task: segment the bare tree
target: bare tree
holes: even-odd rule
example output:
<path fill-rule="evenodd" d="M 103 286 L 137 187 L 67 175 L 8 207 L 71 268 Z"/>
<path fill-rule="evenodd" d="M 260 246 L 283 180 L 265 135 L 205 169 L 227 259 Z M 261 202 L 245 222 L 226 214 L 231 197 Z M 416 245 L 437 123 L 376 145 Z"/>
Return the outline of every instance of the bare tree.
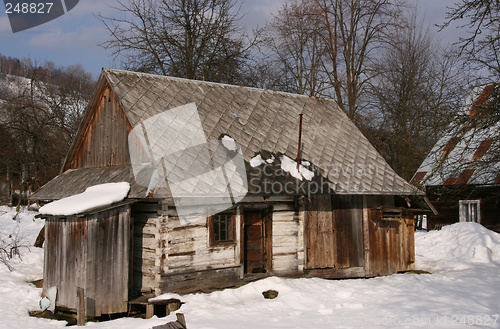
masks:
<path fill-rule="evenodd" d="M 447 14 L 446 21 L 440 28 L 448 27 L 453 22 L 462 22 L 461 28 L 467 29 L 468 36 L 460 38 L 458 42 L 462 48 L 463 52 L 468 56 L 468 59 L 473 61 L 480 66 L 486 68 L 493 74 L 496 81 L 500 80 L 500 4 L 498 0 L 461 0 L 451 7 Z"/>
<path fill-rule="evenodd" d="M 313 96 L 319 96 L 324 90 L 326 84 L 322 72 L 322 62 L 326 51 L 321 33 L 320 10 L 315 0 L 293 0 L 283 4 L 281 10 L 275 15 L 273 20 L 267 27 L 268 34 L 267 43 L 271 53 L 271 64 L 275 69 L 274 73 L 279 77 L 274 87 L 284 91 Z"/>
<path fill-rule="evenodd" d="M 17 84 L 11 91 L 0 108 L 0 127 L 13 143 L 4 159 L 8 163 L 9 171 L 16 175 L 19 181 L 14 180 L 16 189 L 38 188 L 57 175 L 68 150 L 84 109 L 90 98 L 90 91 L 93 84 L 91 75 L 87 73 L 80 67 L 69 67 L 65 69 L 55 69 L 51 63 L 44 66 L 39 66 L 35 63 L 26 69 L 30 78 L 16 78 Z"/>
<path fill-rule="evenodd" d="M 465 29 L 468 35 L 459 39 L 457 42 L 468 66 L 484 77 L 479 77 L 475 90 L 472 94 L 471 104 L 463 111 L 458 111 L 446 134 L 451 139 L 435 150 L 437 164 L 434 169 L 436 176 L 444 170 L 449 174 L 450 170 L 454 170 L 457 175 L 467 169 L 473 170 L 476 177 L 491 177 L 500 179 L 500 170 L 498 166 L 500 162 L 500 23 L 500 4 L 498 0 L 461 0 L 450 7 L 445 22 L 440 28 L 446 28 L 453 22 L 461 23 L 460 28 Z M 453 159 L 442 155 L 446 149 L 454 149 L 457 154 Z M 459 143 L 460 148 L 454 148 Z"/>
<path fill-rule="evenodd" d="M 461 70 L 461 63 L 457 52 L 442 48 L 430 35 L 428 31 L 422 28 L 423 24 L 413 14 L 405 28 L 394 31 L 390 41 L 381 52 L 381 58 L 372 68 L 379 74 L 368 83 L 372 109 L 381 115 L 380 121 L 372 120 L 368 136 L 379 150 L 383 153 L 391 166 L 405 179 L 410 179 L 431 148 L 447 128 L 456 109 L 460 108 L 465 92 L 463 82 L 467 80 Z M 378 128 L 374 129 L 373 122 L 379 123 Z"/>
<path fill-rule="evenodd" d="M 338 104 L 348 115 L 351 119 L 355 119 L 361 107 L 360 101 L 366 89 L 367 83 L 378 73 L 368 70 L 370 62 L 376 57 L 378 48 L 387 41 L 388 32 L 398 25 L 401 9 L 404 4 L 404 0 L 316 0 L 321 12 L 321 16 L 324 32 L 324 42 L 327 47 L 327 56 L 324 62 L 324 68 Z"/>
<path fill-rule="evenodd" d="M 111 50 L 114 56 L 120 58 L 125 68 L 137 71 L 195 79 L 232 83 L 236 82 L 242 65 L 256 41 L 251 41 L 244 35 L 240 26 L 240 16 L 235 0 L 130 0 L 126 1 L 117 1 L 121 6 L 114 9 L 123 13 L 123 18 L 98 16 L 110 33 L 109 39 L 101 44 L 104 48 Z"/>

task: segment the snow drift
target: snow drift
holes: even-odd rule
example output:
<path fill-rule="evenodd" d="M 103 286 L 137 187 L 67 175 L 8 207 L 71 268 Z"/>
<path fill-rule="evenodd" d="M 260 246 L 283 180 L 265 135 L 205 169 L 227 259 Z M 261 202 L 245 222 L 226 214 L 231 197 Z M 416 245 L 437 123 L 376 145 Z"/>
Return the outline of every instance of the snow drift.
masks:
<path fill-rule="evenodd" d="M 473 267 L 478 263 L 487 264 L 492 264 L 500 261 L 500 234 L 494 232 L 477 223 L 468 222 L 466 223 L 458 223 L 443 227 L 440 231 L 420 232 L 415 232 L 415 238 L 416 268 L 432 272 L 440 272 L 446 270 L 461 270 Z"/>

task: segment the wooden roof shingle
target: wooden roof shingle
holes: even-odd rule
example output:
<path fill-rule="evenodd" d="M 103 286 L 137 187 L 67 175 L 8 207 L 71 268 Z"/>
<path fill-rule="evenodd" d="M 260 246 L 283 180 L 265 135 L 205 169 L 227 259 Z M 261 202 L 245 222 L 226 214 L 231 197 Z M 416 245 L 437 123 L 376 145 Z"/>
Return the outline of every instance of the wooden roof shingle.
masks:
<path fill-rule="evenodd" d="M 132 127 L 156 115 L 179 106 L 194 102 L 196 106 L 207 140 L 215 140 L 226 134 L 234 139 L 240 147 L 246 164 L 260 152 L 269 152 L 273 154 L 283 154 L 294 160 L 297 156 L 297 148 L 299 136 L 299 115 L 303 113 L 302 144 L 303 142 L 301 159 L 308 161 L 329 181 L 334 193 L 343 194 L 379 194 L 408 195 L 421 193 L 393 171 L 383 158 L 333 100 L 292 94 L 281 92 L 221 84 L 111 69 L 103 69 L 100 79 L 108 83 L 126 115 Z M 102 183 L 99 179 L 87 178 L 83 173 L 80 177 L 81 184 L 87 186 L 89 182 Z M 121 172 L 121 177 L 130 182 L 131 177 Z M 132 184 L 132 195 L 140 189 Z M 61 197 L 66 193 L 61 192 L 56 194 Z M 103 171 L 100 179 L 105 180 Z M 49 197 L 50 193 L 41 193 Z"/>

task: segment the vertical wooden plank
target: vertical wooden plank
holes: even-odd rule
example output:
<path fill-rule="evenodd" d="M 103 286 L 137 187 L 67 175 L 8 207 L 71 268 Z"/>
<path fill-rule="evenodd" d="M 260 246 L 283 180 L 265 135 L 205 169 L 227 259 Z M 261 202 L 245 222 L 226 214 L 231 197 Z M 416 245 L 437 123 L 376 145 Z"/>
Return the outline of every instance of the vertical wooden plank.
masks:
<path fill-rule="evenodd" d="M 84 326 L 85 324 L 85 315 L 86 317 L 85 310 L 85 309 L 84 288 L 78 287 L 76 288 L 77 304 L 77 326 Z"/>
<path fill-rule="evenodd" d="M 336 243 L 334 233 L 334 224 L 332 204 L 332 196 L 328 195 L 316 195 L 310 197 L 308 201 L 307 222 L 307 268 L 333 268 L 335 265 L 335 255 Z"/>
<path fill-rule="evenodd" d="M 184 314 L 182 313 L 176 313 L 176 317 L 178 322 L 181 324 L 186 328 L 187 328 Z"/>
<path fill-rule="evenodd" d="M 414 251 L 414 216 L 413 212 L 404 212 L 403 215 L 401 227 L 402 227 L 401 238 L 401 264 L 399 270 L 406 271 L 414 269 L 415 254 Z"/>
<path fill-rule="evenodd" d="M 149 319 L 153 317 L 154 313 L 154 305 L 152 304 L 147 304 L 146 307 L 146 319 Z"/>
<path fill-rule="evenodd" d="M 248 211 L 245 214 L 245 268 L 246 273 L 262 273 L 265 269 L 265 263 L 264 226 L 262 212 Z"/>
<path fill-rule="evenodd" d="M 272 240 L 273 235 L 272 226 L 272 219 L 273 209 L 271 208 L 264 211 L 264 233 L 265 253 L 265 258 L 267 272 L 272 271 L 273 267 L 273 263 Z"/>
<path fill-rule="evenodd" d="M 363 194 L 363 212 L 362 216 L 363 234 L 363 238 L 364 260 L 364 266 L 365 272 L 367 276 L 371 276 L 372 272 L 370 260 L 371 255 L 370 246 L 370 229 L 369 225 L 370 217 L 369 213 L 367 196 Z"/>
<path fill-rule="evenodd" d="M 235 244 L 236 242 L 235 251 L 234 257 L 235 259 L 235 265 L 237 266 L 242 264 L 241 239 L 241 229 L 242 225 L 241 224 L 241 207 L 237 206 L 239 207 L 236 207 L 235 222 L 234 224 L 235 228 Z"/>

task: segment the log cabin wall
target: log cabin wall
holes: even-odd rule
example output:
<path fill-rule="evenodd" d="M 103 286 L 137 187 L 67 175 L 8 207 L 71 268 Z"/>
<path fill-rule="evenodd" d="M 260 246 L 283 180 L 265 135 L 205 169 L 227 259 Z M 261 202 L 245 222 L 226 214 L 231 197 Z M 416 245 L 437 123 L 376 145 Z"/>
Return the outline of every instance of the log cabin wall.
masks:
<path fill-rule="evenodd" d="M 161 246 L 161 227 L 167 219 L 157 214 L 160 207 L 158 200 L 143 200 L 132 205 L 131 214 L 133 221 L 133 229 L 132 278 L 132 296 L 141 295 L 139 294 L 152 292 L 159 295 L 159 285 L 161 272 L 160 265 L 162 253 Z"/>
<path fill-rule="evenodd" d="M 299 199 L 292 197 L 276 197 L 267 198 L 265 203 L 261 196 L 258 200 L 243 202 L 234 208 L 235 216 L 235 232 L 234 243 L 213 246 L 210 242 L 209 222 L 206 216 L 200 215 L 187 218 L 190 224 L 182 226 L 173 207 L 165 201 L 160 212 L 167 220 L 161 230 L 160 244 L 162 247 L 160 292 L 178 292 L 182 293 L 202 290 L 209 291 L 213 289 L 238 285 L 244 277 L 253 273 L 245 273 L 244 228 L 244 214 L 262 211 L 263 215 L 263 226 L 266 227 L 267 242 L 263 248 L 268 248 L 265 253 L 270 265 L 266 265 L 266 275 L 293 275 L 303 270 L 304 254 L 304 240 L 303 233 L 304 213 L 297 210 Z"/>
<path fill-rule="evenodd" d="M 304 260 L 305 256 L 304 247 L 304 223 L 303 198 L 281 197 L 281 200 L 273 206 L 272 221 L 272 270 L 275 275 L 282 275 L 295 274 L 304 270 Z"/>
<path fill-rule="evenodd" d="M 427 194 L 431 202 L 439 214 L 429 214 L 427 220 L 427 230 L 439 229 L 446 225 L 450 225 L 459 222 L 459 204 L 460 200 L 480 200 L 480 224 L 491 230 L 500 233 L 500 221 L 498 215 L 500 211 L 500 190 L 497 184 L 490 186 L 460 185 L 451 185 L 447 186 L 432 186 L 427 188 Z"/>
<path fill-rule="evenodd" d="M 117 208 L 83 216 L 51 217 L 46 218 L 45 239 L 44 284 L 44 290 L 55 285 L 58 290 L 56 307 L 61 309 L 75 311 L 77 306 L 76 287 L 84 288 L 86 303 L 86 311 L 88 316 L 99 316 L 103 314 L 127 312 L 129 287 L 130 231 L 130 206 L 126 205 Z"/>
<path fill-rule="evenodd" d="M 305 272 L 306 276 L 315 276 L 333 278 L 385 275 L 412 269 L 414 259 L 413 224 L 412 216 L 397 207 L 393 222 L 389 220 L 388 206 L 393 204 L 394 197 L 333 196 L 326 195 L 310 197 L 276 196 L 264 199 L 246 200 L 231 210 L 234 214 L 234 241 L 214 246 L 211 236 L 210 219 L 203 214 L 194 215 L 182 221 L 178 218 L 174 207 L 167 199 L 161 200 L 156 206 L 151 202 L 136 203 L 133 208 L 134 228 L 134 290 L 153 291 L 156 295 L 167 292 L 186 293 L 196 291 L 206 291 L 239 285 L 252 271 L 246 271 L 246 217 L 263 219 L 258 223 L 263 232 L 263 266 L 265 275 L 294 276 Z M 364 208 L 364 205 L 379 205 L 379 208 Z M 380 223 L 377 213 L 384 220 Z M 261 216 L 254 217 L 261 211 Z"/>
<path fill-rule="evenodd" d="M 88 118 L 89 122 L 84 131 L 79 132 L 77 148 L 74 149 L 64 170 L 69 169 L 99 167 L 129 164 L 130 162 L 127 137 L 132 128 L 116 98 L 108 85 L 101 95 L 99 101 L 95 104 L 96 108 L 90 112 L 92 116 Z"/>
<path fill-rule="evenodd" d="M 211 245 L 207 216 L 202 214 L 196 215 L 186 218 L 189 223 L 180 221 L 174 207 L 163 199 L 161 214 L 166 221 L 162 221 L 160 238 L 161 252 L 160 272 L 161 276 L 159 284 L 161 293 L 168 292 L 177 292 L 182 293 L 226 287 L 239 279 L 241 275 L 240 248 L 240 235 L 239 230 L 235 230 L 234 242 L 221 245 Z M 241 227 L 241 212 L 235 208 L 235 227 Z"/>

